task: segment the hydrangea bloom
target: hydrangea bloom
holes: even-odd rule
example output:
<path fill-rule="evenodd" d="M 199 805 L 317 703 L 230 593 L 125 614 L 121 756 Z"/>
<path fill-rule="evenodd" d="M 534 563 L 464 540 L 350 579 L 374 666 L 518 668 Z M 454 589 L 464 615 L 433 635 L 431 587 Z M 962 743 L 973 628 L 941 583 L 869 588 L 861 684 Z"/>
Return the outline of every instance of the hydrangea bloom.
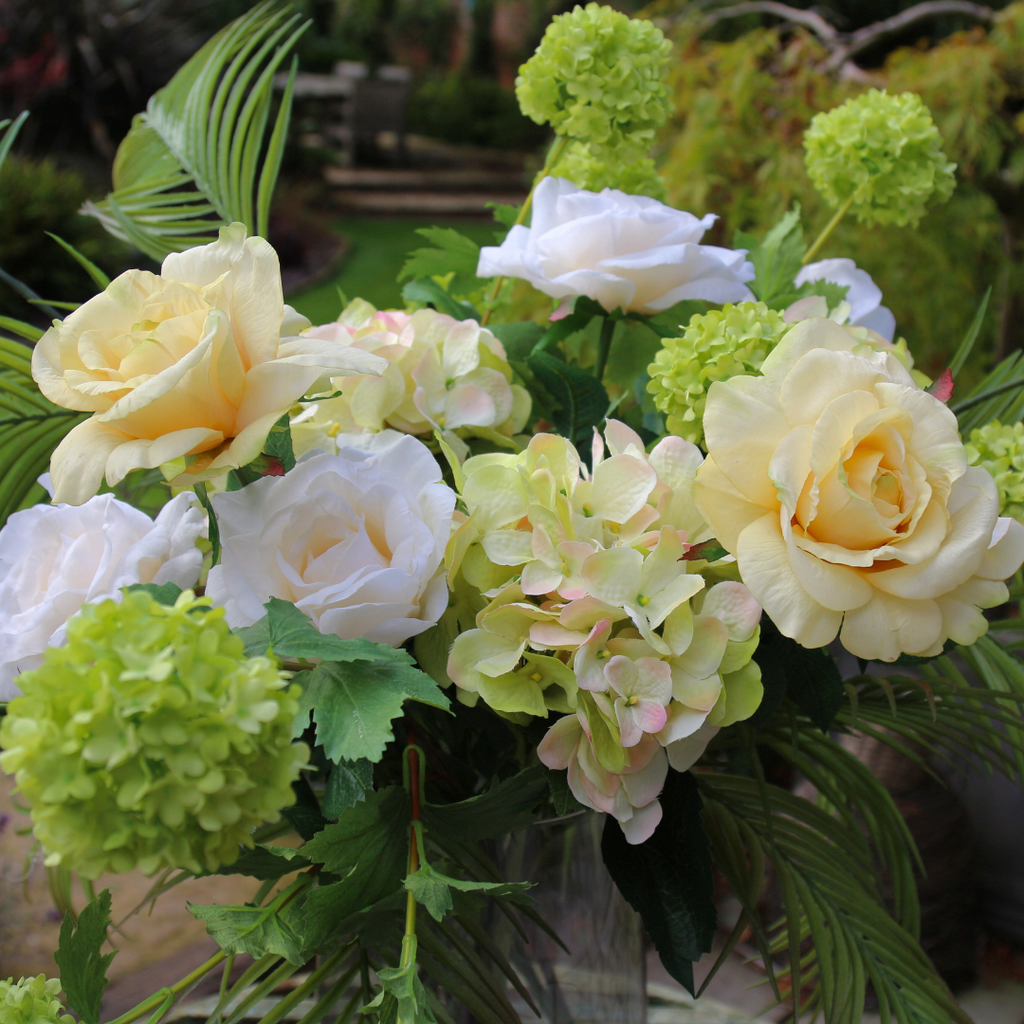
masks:
<path fill-rule="evenodd" d="M 563 178 L 586 190 L 598 192 L 606 188 L 614 188 L 629 194 L 646 196 L 663 202 L 667 195 L 666 185 L 656 170 L 654 160 L 648 157 L 637 157 L 625 160 L 621 153 L 610 153 L 584 142 L 576 142 L 569 147 L 564 155 L 550 171 L 551 176 Z"/>
<path fill-rule="evenodd" d="M 87 878 L 136 868 L 148 875 L 166 867 L 211 871 L 238 858 L 239 844 L 252 847 L 252 830 L 260 824 L 278 820 L 280 809 L 294 802 L 291 783 L 308 757 L 306 746 L 290 742 L 299 689 L 266 657 L 245 658 L 242 641 L 230 633 L 222 610 L 185 591 L 172 608 L 160 604 L 144 592 L 128 592 L 122 601 L 86 605 L 68 624 L 67 646 L 48 649 L 42 666 L 19 677 L 23 695 L 12 701 L 0 726 L 0 769 L 14 775 L 21 798 L 30 806 L 34 833 L 47 853 L 47 865 L 64 864 Z"/>
<path fill-rule="evenodd" d="M 743 302 L 736 305 L 726 304 L 722 309 L 694 315 L 682 338 L 664 340 L 662 348 L 648 369 L 651 379 L 647 390 L 654 395 L 655 406 L 666 415 L 666 430 L 698 445 L 703 441 L 702 421 L 707 391 L 712 382 L 743 374 L 755 373 L 789 327 L 782 315 L 761 302 Z"/>
<path fill-rule="evenodd" d="M 0 982 L 0 1024 L 74 1024 L 74 1017 L 66 1012 L 60 1000 L 61 983 L 59 979 L 48 979 L 41 974 L 35 977 L 21 978 L 15 983 L 12 978 Z"/>
<path fill-rule="evenodd" d="M 1000 513 L 1024 522 L 1024 424 L 1003 425 L 997 420 L 973 431 L 965 447 L 968 465 L 976 465 L 986 470 L 994 479 L 999 493 Z"/>
<path fill-rule="evenodd" d="M 481 699 L 501 714 L 546 717 L 551 710 L 571 716 L 557 721 L 539 751 L 548 766 L 569 769 L 569 783 L 580 802 L 617 817 L 629 842 L 644 842 L 661 818 L 657 800 L 669 762 L 689 767 L 718 728 L 752 715 L 761 700 L 760 671 L 750 659 L 758 643 L 760 608 L 742 583 L 724 579 L 708 587 L 702 572 L 708 565 L 690 548 L 711 535 L 689 494 L 702 458 L 697 448 L 677 437 L 665 437 L 648 456 L 635 432 L 612 419 L 603 440 L 595 435 L 591 472 L 586 471 L 575 448 L 563 438 L 539 433 L 520 455 L 490 454 L 467 459 L 462 496 L 468 515 L 449 543 L 449 575 L 478 588 L 489 602 L 476 616 L 475 627 L 457 635 L 447 668 L 466 704 Z"/>
<path fill-rule="evenodd" d="M 667 79 L 670 44 L 651 22 L 627 17 L 607 6 L 591 3 L 552 19 L 535 54 L 520 69 L 515 91 L 523 113 L 538 123 L 550 123 L 557 134 L 576 138 L 624 160 L 645 157 L 657 131 L 666 121 L 672 107 Z"/>
<path fill-rule="evenodd" d="M 948 162 L 941 148 L 941 139 L 927 108 L 916 94 L 889 95 L 884 91 L 872 89 L 830 111 L 816 114 L 804 136 L 806 169 L 813 184 L 830 204 L 837 208 L 852 199 L 852 209 L 862 223 L 916 225 L 931 200 L 946 202 L 955 187 L 954 164 Z"/>
<path fill-rule="evenodd" d="M 314 403 L 301 418 L 301 434 L 316 430 L 319 443 L 331 437 L 339 447 L 350 443 L 355 436 L 390 429 L 416 435 L 429 435 L 440 429 L 453 446 L 466 452 L 458 437 L 496 433 L 508 438 L 524 427 L 532 405 L 528 392 L 513 381 L 502 342 L 472 319 L 461 321 L 427 308 L 411 314 L 398 311 L 378 311 L 364 300 L 354 300 L 335 322 L 310 329 L 305 336 L 336 343 L 387 359 L 386 370 L 379 376 L 366 374 L 334 379 L 333 384 L 342 395 Z"/>

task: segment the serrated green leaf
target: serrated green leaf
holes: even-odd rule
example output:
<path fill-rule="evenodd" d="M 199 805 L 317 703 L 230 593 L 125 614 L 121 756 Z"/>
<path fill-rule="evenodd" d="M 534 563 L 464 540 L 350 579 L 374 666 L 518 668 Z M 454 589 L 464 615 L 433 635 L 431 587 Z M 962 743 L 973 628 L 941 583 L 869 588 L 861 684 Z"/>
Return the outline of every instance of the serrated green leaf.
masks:
<path fill-rule="evenodd" d="M 187 907 L 190 913 L 205 924 L 207 932 L 224 952 L 230 954 L 245 953 L 257 960 L 269 953 L 277 954 L 292 963 L 301 964 L 305 962 L 303 938 L 288 921 L 271 905 L 267 907 L 199 905 L 189 903 Z"/>
<path fill-rule="evenodd" d="M 181 588 L 174 583 L 169 582 L 159 585 L 151 583 L 147 584 L 134 584 L 128 585 L 124 589 L 129 592 L 142 591 L 148 594 L 159 603 L 168 606 L 173 606 L 175 602 L 182 592 Z"/>
<path fill-rule="evenodd" d="M 449 284 L 449 292 L 453 295 L 461 295 L 478 289 L 484 282 L 475 275 L 479 260 L 480 246 L 471 239 L 453 229 L 437 227 L 417 228 L 417 232 L 434 244 L 434 248 L 419 248 L 410 253 L 398 276 L 398 280 L 443 277 L 450 273 L 454 274 Z"/>
<path fill-rule="evenodd" d="M 290 416 L 286 413 L 272 427 L 264 444 L 264 451 L 267 455 L 277 458 L 286 472 L 292 471 L 296 463 L 290 430 Z"/>
<path fill-rule="evenodd" d="M 381 969 L 376 973 L 383 987 L 374 1000 L 362 1009 L 361 1013 L 375 1016 L 379 1024 L 436 1024 L 436 1019 L 430 1007 L 426 992 L 419 980 L 414 955 L 413 962 L 405 966 Z M 414 936 L 411 940 L 414 950 L 416 941 Z"/>
<path fill-rule="evenodd" d="M 592 431 L 606 416 L 610 403 L 608 394 L 603 384 L 590 374 L 571 366 L 545 351 L 535 351 L 525 360 L 528 367 L 558 406 L 551 413 L 555 429 L 563 436 L 574 442 L 586 440 Z"/>
<path fill-rule="evenodd" d="M 404 651 L 383 648 L 391 656 L 375 655 L 374 660 L 332 661 L 320 663 L 304 681 L 295 728 L 297 736 L 303 731 L 311 710 L 316 728 L 317 743 L 323 745 L 326 756 L 332 761 L 365 759 L 374 762 L 379 760 L 387 743 L 393 739 L 392 720 L 401 715 L 404 702 L 410 699 L 448 711 L 451 703 L 431 678 L 410 663 L 411 659 Z"/>
<path fill-rule="evenodd" d="M 459 320 L 471 319 L 480 320 L 480 314 L 471 303 L 454 299 L 437 281 L 427 277 L 410 281 L 402 288 L 402 295 L 407 301 L 431 305 L 440 312 Z"/>
<path fill-rule="evenodd" d="M 526 903 L 533 902 L 524 894 L 534 884 L 529 882 L 486 882 L 456 879 L 441 873 L 428 863 L 423 863 L 416 872 L 406 876 L 403 883 L 405 889 L 410 892 L 418 903 L 425 907 L 434 919 L 440 922 L 453 908 L 451 889 L 482 896 L 501 897 L 516 903 Z"/>
<path fill-rule="evenodd" d="M 350 761 L 343 761 L 333 766 L 325 788 L 323 807 L 323 814 L 329 818 L 336 818 L 357 803 L 365 799 L 366 791 L 372 789 L 373 779 L 373 764 L 365 759 Z"/>
<path fill-rule="evenodd" d="M 501 341 L 506 353 L 507 359 L 511 362 L 523 362 L 545 334 L 545 329 L 542 325 L 529 321 L 494 324 L 489 324 L 488 329 Z"/>
<path fill-rule="evenodd" d="M 117 951 L 101 954 L 100 950 L 106 941 L 110 918 L 111 894 L 108 888 L 102 892 L 83 909 L 75 926 L 69 914 L 65 914 L 61 925 L 58 950 L 54 954 L 68 1006 L 76 1012 L 85 1024 L 99 1024 L 102 998 L 107 984 L 106 972 Z"/>
<path fill-rule="evenodd" d="M 309 867 L 311 862 L 303 856 L 302 851 L 288 847 L 270 846 L 259 844 L 250 849 L 242 849 L 236 861 L 229 865 L 223 865 L 211 874 L 222 875 L 244 875 L 262 880 L 273 880 L 295 871 Z"/>
<path fill-rule="evenodd" d="M 569 787 L 567 773 L 559 770 L 549 770 L 547 774 L 547 780 L 555 812 L 560 817 L 582 809 L 583 805 L 579 803 Z"/>
<path fill-rule="evenodd" d="M 542 765 L 535 765 L 496 785 L 481 795 L 462 801 L 444 805 L 425 803 L 422 810 L 422 819 L 428 832 L 434 832 L 453 842 L 470 842 L 499 837 L 517 829 L 531 825 L 535 819 L 534 811 L 545 798 L 548 792 L 547 771 Z"/>
<path fill-rule="evenodd" d="M 670 771 L 660 798 L 664 814 L 652 837 L 642 844 L 632 845 L 627 842 L 617 821 L 609 815 L 602 838 L 602 855 L 610 873 L 621 893 L 640 915 L 666 970 L 694 995 L 693 963 L 710 950 L 716 927 L 712 865 L 708 842 L 701 820 L 702 800 L 693 774 Z"/>

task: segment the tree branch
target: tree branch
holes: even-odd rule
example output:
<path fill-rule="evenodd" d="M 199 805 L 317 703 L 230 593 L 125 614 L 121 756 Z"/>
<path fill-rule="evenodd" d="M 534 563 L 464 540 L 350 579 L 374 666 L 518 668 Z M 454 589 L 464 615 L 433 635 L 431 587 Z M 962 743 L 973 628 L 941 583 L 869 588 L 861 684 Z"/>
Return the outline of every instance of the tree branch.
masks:
<path fill-rule="evenodd" d="M 775 0 L 751 0 L 728 7 L 704 12 L 701 16 L 707 26 L 729 18 L 751 13 L 763 13 L 772 14 L 785 20 L 808 28 L 826 42 L 830 42 L 839 36 L 839 31 L 815 11 L 797 9 Z"/>

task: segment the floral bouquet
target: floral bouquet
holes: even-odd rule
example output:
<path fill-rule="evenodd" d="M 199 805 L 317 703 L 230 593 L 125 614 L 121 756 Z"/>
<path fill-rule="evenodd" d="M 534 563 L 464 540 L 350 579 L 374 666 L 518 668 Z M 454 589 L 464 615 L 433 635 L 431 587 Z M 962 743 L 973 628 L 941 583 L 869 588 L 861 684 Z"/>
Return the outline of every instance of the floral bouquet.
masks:
<path fill-rule="evenodd" d="M 184 878 L 214 873 L 250 876 L 254 895 L 245 905 L 189 905 L 221 950 L 198 970 L 116 1019 L 156 1023 L 201 975 L 223 972 L 213 1023 L 234 1024 L 254 1001 L 306 967 L 265 1024 L 310 1001 L 301 1024 L 365 1014 L 382 1022 L 517 1024 L 511 993 L 536 1010 L 538 978 L 518 970 L 486 921 L 543 922 L 546 907 L 499 869 L 507 836 L 539 822 L 603 812 L 602 855 L 616 886 L 638 912 L 668 971 L 688 988 L 716 932 L 715 872 L 743 908 L 718 963 L 746 932 L 758 947 L 774 997 L 835 1024 L 860 1021 L 869 986 L 886 1022 L 967 1021 L 917 943 L 916 850 L 888 792 L 841 740 L 864 734 L 913 759 L 979 757 L 1014 776 L 1024 767 L 1024 668 L 1019 661 L 1024 540 L 1024 383 L 1013 356 L 964 397 L 953 393 L 981 324 L 985 303 L 950 366 L 934 383 L 918 371 L 877 286 L 847 258 L 812 259 L 847 212 L 868 223 L 914 223 L 955 184 L 930 116 L 917 97 L 871 91 L 814 120 L 805 138 L 808 174 L 837 213 L 809 248 L 795 209 L 761 240 L 738 233 L 732 250 L 701 243 L 715 219 L 669 208 L 648 150 L 668 115 L 668 43 L 656 27 L 592 3 L 555 19 L 516 83 L 523 112 L 554 129 L 554 143 L 523 207 L 496 209 L 501 243 L 482 248 L 452 230 L 431 229 L 406 264 L 403 311 L 347 300 L 335 322 L 315 327 L 284 303 L 277 256 L 263 236 L 287 127 L 294 68 L 271 127 L 271 81 L 303 25 L 263 5 L 221 31 L 150 102 L 118 149 L 112 194 L 86 211 L 162 265 L 113 279 L 66 245 L 101 290 L 45 331 L 8 319 L 0 346 L 0 698 L 0 768 L 14 776 L 64 914 L 55 978 L 0 982 L 4 1024 L 101 1019 L 111 892 L 92 892 L 99 875 L 137 870 L 154 877 L 153 900 Z M 815 802 L 768 780 L 781 763 L 815 787 Z M 83 909 L 70 899 L 72 873 L 91 897 Z M 760 897 L 771 886 L 782 917 L 767 915 Z"/>

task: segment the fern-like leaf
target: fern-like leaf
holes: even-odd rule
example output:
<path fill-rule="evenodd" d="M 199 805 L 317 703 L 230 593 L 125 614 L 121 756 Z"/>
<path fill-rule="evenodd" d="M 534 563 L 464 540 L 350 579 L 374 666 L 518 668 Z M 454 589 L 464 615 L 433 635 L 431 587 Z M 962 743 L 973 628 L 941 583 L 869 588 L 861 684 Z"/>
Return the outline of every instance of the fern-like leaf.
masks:
<path fill-rule="evenodd" d="M 270 204 L 280 165 L 291 108 L 292 88 L 297 65 L 294 61 L 269 140 L 267 136 L 275 72 L 309 23 L 263 3 L 230 24 L 205 44 L 150 101 L 145 112 L 136 116 L 117 153 L 113 170 L 114 191 L 99 203 L 86 202 L 81 212 L 97 217 L 110 233 L 132 244 L 159 262 L 168 254 L 212 241 L 220 224 L 241 221 L 251 233 L 266 235 Z"/>

